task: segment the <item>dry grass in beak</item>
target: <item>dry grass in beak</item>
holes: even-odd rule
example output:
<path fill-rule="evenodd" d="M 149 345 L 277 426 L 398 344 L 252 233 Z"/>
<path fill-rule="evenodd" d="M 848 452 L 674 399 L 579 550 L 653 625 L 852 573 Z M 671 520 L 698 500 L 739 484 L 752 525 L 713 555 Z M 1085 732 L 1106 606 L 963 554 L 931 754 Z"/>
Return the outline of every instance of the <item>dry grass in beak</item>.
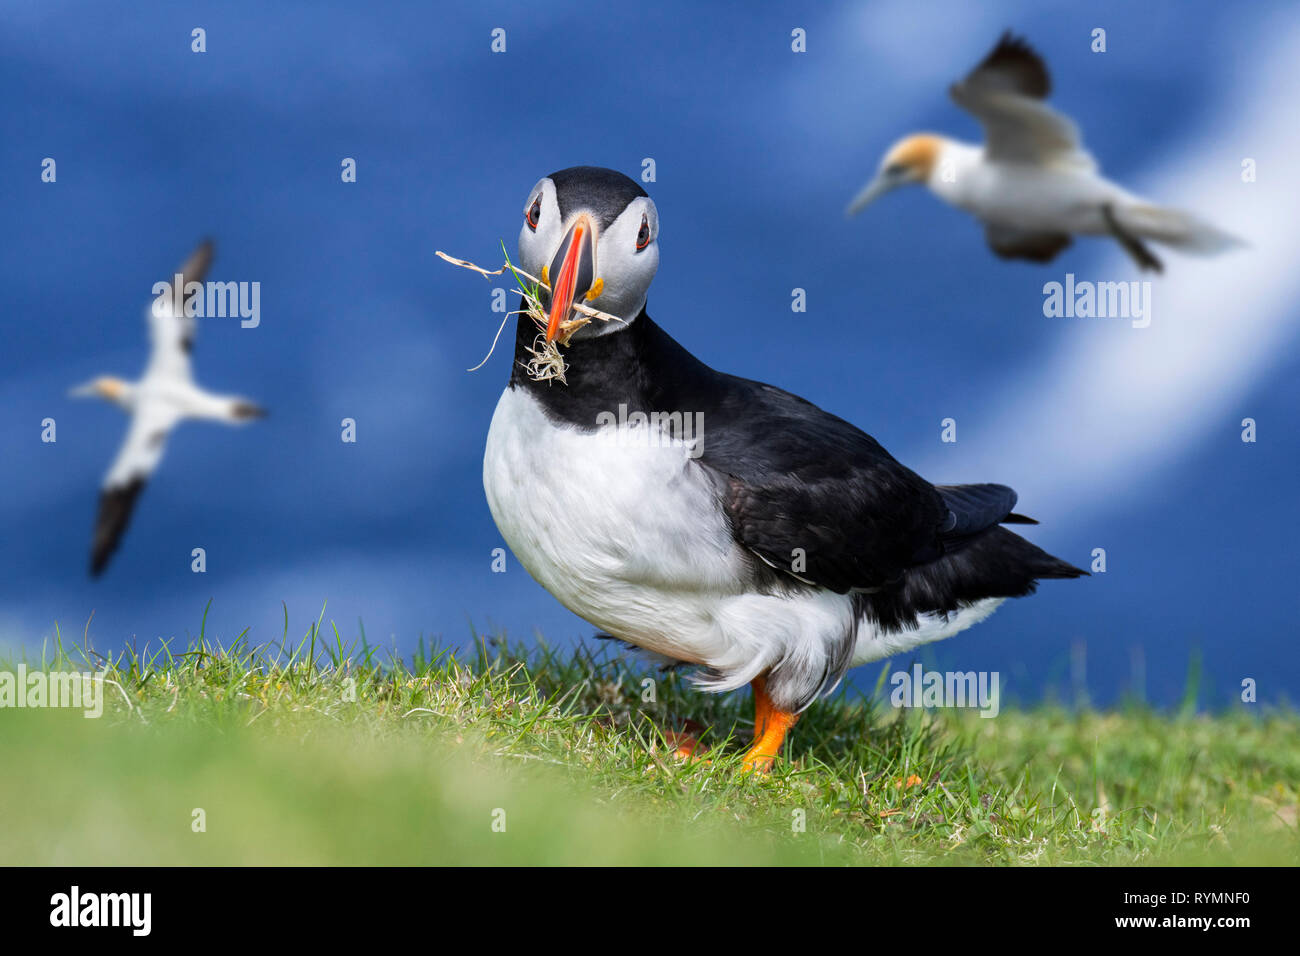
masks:
<path fill-rule="evenodd" d="M 498 276 L 509 270 L 515 278 L 522 296 L 524 308 L 507 313 L 485 358 L 469 372 L 481 368 L 493 354 L 505 323 L 511 315 L 527 315 L 537 328 L 538 334 L 528 351 L 531 357 L 524 367 L 528 375 L 535 381 L 556 380 L 566 385 L 565 373 L 568 367 L 559 349 L 561 345 L 568 347 L 572 334 L 593 320 L 624 322 L 620 318 L 576 302 L 572 305 L 578 315 L 561 323 L 556 339 L 547 342 L 545 332 L 549 319 L 540 299 L 541 287 L 551 288 L 539 279 L 515 267 L 507 254 L 504 266 L 495 271 L 487 270 L 468 261 L 452 257 L 437 250 L 436 255 L 454 265 L 475 271 L 487 278 Z"/>

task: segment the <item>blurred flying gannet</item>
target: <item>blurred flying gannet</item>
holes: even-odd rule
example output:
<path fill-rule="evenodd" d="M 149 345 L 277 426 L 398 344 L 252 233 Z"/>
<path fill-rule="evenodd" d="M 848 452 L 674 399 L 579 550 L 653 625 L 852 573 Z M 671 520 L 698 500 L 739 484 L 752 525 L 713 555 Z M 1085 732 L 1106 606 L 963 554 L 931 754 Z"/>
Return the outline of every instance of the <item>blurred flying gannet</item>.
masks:
<path fill-rule="evenodd" d="M 195 385 L 189 360 L 196 329 L 196 318 L 178 313 L 173 305 L 173 289 L 157 297 L 147 311 L 151 342 L 150 360 L 141 379 L 133 384 L 114 377 L 100 377 L 69 392 L 73 396 L 97 396 L 118 405 L 132 417 L 126 438 L 103 482 L 91 551 L 90 574 L 97 577 L 104 570 L 127 525 L 139 494 L 161 459 L 169 432 L 184 419 L 203 419 L 237 425 L 265 415 L 263 408 L 241 397 L 214 395 Z M 182 294 L 191 282 L 202 283 L 213 258 L 213 243 L 205 239 L 180 269 Z"/>
<path fill-rule="evenodd" d="M 1209 255 L 1244 243 L 1183 211 L 1156 206 L 1101 176 L 1094 158 L 1084 148 L 1075 122 L 1045 105 L 1051 83 L 1043 60 L 1022 40 L 1007 33 L 973 71 L 949 90 L 954 101 L 977 118 L 987 139 L 981 147 L 928 132 L 904 137 L 887 152 L 876 176 L 852 199 L 846 214 L 854 216 L 882 194 L 907 183 L 924 183 L 939 198 L 974 215 L 984 224 L 987 242 L 1000 258 L 1048 262 L 1071 243 L 1073 234 L 1114 237 L 1142 270 L 1162 271 L 1162 264 L 1142 240 L 1157 241 L 1189 253 Z"/>

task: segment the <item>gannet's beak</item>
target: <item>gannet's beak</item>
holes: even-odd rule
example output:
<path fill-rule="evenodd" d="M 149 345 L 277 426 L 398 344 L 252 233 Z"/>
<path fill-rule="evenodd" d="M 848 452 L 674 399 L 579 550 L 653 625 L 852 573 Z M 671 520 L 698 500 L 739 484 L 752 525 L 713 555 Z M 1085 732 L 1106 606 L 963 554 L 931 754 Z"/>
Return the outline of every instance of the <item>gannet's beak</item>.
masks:
<path fill-rule="evenodd" d="M 95 382 L 91 382 L 73 388 L 68 391 L 68 397 L 93 397 L 99 394 Z"/>
<path fill-rule="evenodd" d="M 591 288 L 596 279 L 595 260 L 595 227 L 588 213 L 581 213 L 569 229 L 556 252 L 548 269 L 548 276 L 551 283 L 550 312 L 546 335 L 547 343 L 555 339 L 562 323 L 570 318 L 575 300 Z"/>
<path fill-rule="evenodd" d="M 860 212 L 876 199 L 893 189 L 898 183 L 887 177 L 882 173 L 873 179 L 855 196 L 846 209 L 846 216 L 850 217 Z"/>

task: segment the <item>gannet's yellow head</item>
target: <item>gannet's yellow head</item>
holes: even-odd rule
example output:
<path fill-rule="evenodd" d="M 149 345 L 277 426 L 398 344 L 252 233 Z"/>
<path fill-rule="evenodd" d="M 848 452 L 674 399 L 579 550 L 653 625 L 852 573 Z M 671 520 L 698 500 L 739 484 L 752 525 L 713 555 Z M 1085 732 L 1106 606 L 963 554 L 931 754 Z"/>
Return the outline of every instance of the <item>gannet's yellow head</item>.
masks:
<path fill-rule="evenodd" d="M 847 214 L 851 216 L 859 212 L 881 195 L 899 186 L 911 183 L 923 183 L 928 181 L 937 163 L 944 140 L 936 134 L 922 133 L 907 136 L 897 142 L 887 151 L 876 176 L 855 196 L 847 209 Z"/>
<path fill-rule="evenodd" d="M 98 397 L 120 405 L 127 396 L 128 386 L 123 380 L 109 376 L 102 376 L 96 378 L 88 383 L 71 390 L 69 394 L 74 397 Z"/>

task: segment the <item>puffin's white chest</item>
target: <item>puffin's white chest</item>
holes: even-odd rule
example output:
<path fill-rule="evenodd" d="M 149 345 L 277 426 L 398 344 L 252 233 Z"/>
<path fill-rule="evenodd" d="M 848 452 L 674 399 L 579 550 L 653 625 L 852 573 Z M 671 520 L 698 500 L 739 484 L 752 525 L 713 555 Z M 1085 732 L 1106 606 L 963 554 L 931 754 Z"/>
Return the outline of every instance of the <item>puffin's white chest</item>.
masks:
<path fill-rule="evenodd" d="M 508 546 L 533 577 L 573 612 L 617 636 L 679 659 L 704 662 L 714 657 L 718 635 L 714 619 L 720 601 L 737 592 L 742 570 L 713 478 L 692 462 L 687 445 L 666 435 L 653 425 L 611 424 L 590 432 L 553 422 L 525 389 L 506 389 L 498 403 L 489 432 L 484 462 L 484 486 L 491 513 Z"/>

